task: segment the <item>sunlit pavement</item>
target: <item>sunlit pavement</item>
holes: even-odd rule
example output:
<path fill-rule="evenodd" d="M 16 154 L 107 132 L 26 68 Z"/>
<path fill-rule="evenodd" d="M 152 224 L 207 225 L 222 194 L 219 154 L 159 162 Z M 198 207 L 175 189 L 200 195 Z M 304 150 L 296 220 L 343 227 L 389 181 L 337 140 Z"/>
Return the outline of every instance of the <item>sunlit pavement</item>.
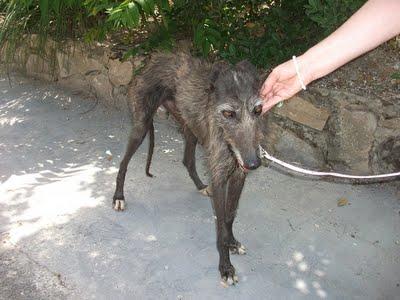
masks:
<path fill-rule="evenodd" d="M 262 168 L 249 175 L 234 228 L 236 236 L 248 249 L 246 256 L 232 256 L 240 280 L 237 286 L 225 288 L 219 283 L 214 223 L 210 201 L 196 191 L 181 162 L 183 146 L 182 138 L 172 123 L 160 120 L 156 122 L 156 148 L 152 167 L 153 179 L 146 177 L 144 171 L 147 146 L 146 141 L 134 157 L 129 167 L 125 189 L 128 209 L 120 214 L 110 208 L 118 162 L 124 151 L 129 130 L 129 116 L 124 112 L 108 111 L 99 104 L 93 109 L 94 101 L 66 93 L 56 87 L 20 79 L 10 88 L 7 79 L 0 80 L 0 299 L 216 299 L 230 297 L 234 299 L 398 299 L 400 292 L 400 198 L 398 182 L 376 185 L 356 185 L 333 183 L 293 177 L 269 168 Z M 339 208 L 336 202 L 344 196 L 350 204 Z M 199 162 L 200 175 L 204 175 L 204 169 Z"/>

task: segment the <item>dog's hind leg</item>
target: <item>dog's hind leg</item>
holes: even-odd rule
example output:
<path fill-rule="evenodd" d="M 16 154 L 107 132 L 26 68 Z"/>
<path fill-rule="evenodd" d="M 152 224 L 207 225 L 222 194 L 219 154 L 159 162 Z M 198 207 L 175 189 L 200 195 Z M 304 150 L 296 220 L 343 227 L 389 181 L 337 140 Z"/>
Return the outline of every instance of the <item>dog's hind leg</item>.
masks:
<path fill-rule="evenodd" d="M 188 171 L 189 175 L 195 184 L 198 190 L 206 190 L 207 186 L 203 184 L 198 175 L 196 168 L 196 162 L 195 151 L 197 143 L 197 138 L 188 128 L 184 128 L 184 135 L 186 143 L 185 146 L 183 162 Z"/>
<path fill-rule="evenodd" d="M 238 167 L 234 172 L 229 179 L 228 184 L 227 196 L 225 204 L 225 221 L 228 233 L 228 241 L 229 249 L 232 254 L 245 254 L 246 250 L 244 246 L 239 242 L 234 237 L 232 228 L 234 220 L 236 216 L 239 200 L 244 184 L 246 176 Z"/>
<path fill-rule="evenodd" d="M 116 180 L 116 189 L 113 198 L 113 208 L 118 211 L 122 211 L 125 207 L 124 188 L 125 176 L 129 162 L 133 155 L 141 144 L 149 129 L 152 129 L 152 125 L 153 117 L 155 112 L 166 96 L 170 95 L 170 91 L 161 86 L 153 86 L 147 89 L 131 90 L 129 91 L 132 107 L 132 115 L 133 125 L 126 152 L 120 164 L 120 168 Z M 153 148 L 151 144 L 149 148 Z"/>
<path fill-rule="evenodd" d="M 153 154 L 154 150 L 154 126 L 153 121 L 151 121 L 149 129 L 149 145 L 147 159 L 146 165 L 145 172 L 147 176 L 152 178 L 153 176 L 150 172 L 150 167 Z"/>
<path fill-rule="evenodd" d="M 203 184 L 199 177 L 197 173 L 196 166 L 195 150 L 197 143 L 197 138 L 192 132 L 189 128 L 187 128 L 184 120 L 181 116 L 175 105 L 174 101 L 165 101 L 163 104 L 167 111 L 172 114 L 175 119 L 182 127 L 185 140 L 185 146 L 183 162 L 184 166 L 187 168 L 189 175 L 195 184 L 198 190 L 203 191 L 208 191 L 207 186 Z M 206 195 L 210 197 L 210 193 Z"/>
<path fill-rule="evenodd" d="M 143 120 L 136 120 L 132 129 L 131 135 L 130 135 L 127 148 L 124 156 L 122 161 L 121 161 L 119 170 L 116 181 L 116 189 L 113 198 L 113 208 L 118 211 L 121 211 L 125 209 L 124 186 L 125 178 L 127 170 L 128 165 L 133 155 L 141 144 L 148 130 L 150 125 Z"/>

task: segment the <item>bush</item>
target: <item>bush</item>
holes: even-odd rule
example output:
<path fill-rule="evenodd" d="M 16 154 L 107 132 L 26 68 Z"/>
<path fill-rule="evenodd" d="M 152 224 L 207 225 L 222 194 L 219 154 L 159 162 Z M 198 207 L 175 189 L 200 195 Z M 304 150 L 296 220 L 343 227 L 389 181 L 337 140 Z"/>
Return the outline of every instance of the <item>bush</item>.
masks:
<path fill-rule="evenodd" d="M 4 18 L 0 28 L 0 48 L 6 46 L 6 57 L 12 60 L 16 48 L 20 43 L 24 41 L 23 34 L 38 33 L 43 43 L 47 34 L 51 34 L 55 39 L 60 40 L 68 36 L 74 36 L 74 33 L 77 28 L 82 28 L 85 13 L 81 8 L 81 1 L 77 0 L 55 0 L 51 1 L 45 0 L 36 1 L 32 0 L 16 0 L 10 1 L 4 0 L 0 0 L 0 11 Z"/>
<path fill-rule="evenodd" d="M 309 0 L 307 5 L 305 7 L 307 16 L 312 20 L 318 24 L 324 31 L 325 35 L 329 34 L 346 21 L 365 1 L 361 0 Z"/>
<path fill-rule="evenodd" d="M 195 54 L 211 58 L 221 58 L 234 62 L 247 58 L 260 67 L 268 67 L 287 59 L 294 54 L 299 54 L 338 26 L 362 4 L 362 0 L 227 0 L 190 1 L 186 0 L 83 0 L 0 0 L 0 13 L 5 17 L 0 29 L 0 48 L 7 44 L 9 54 L 14 53 L 13 49 L 22 39 L 24 33 L 37 33 L 44 38 L 48 35 L 59 41 L 68 37 L 83 38 L 87 41 L 101 40 L 117 35 L 118 41 L 129 47 L 126 56 L 159 48 L 170 49 L 176 39 L 187 38 L 192 39 L 195 49 Z"/>

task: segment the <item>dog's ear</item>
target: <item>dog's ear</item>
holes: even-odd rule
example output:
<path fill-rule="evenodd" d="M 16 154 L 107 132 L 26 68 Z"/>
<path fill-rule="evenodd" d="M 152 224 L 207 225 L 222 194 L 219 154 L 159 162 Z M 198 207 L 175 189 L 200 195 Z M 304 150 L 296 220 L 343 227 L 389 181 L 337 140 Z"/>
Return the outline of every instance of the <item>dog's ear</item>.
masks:
<path fill-rule="evenodd" d="M 229 67 L 230 67 L 228 63 L 224 61 L 218 61 L 212 65 L 211 71 L 209 79 L 210 79 L 210 87 L 213 91 L 214 87 L 214 85 L 220 74 L 225 72 L 225 71 L 229 69 Z"/>
<path fill-rule="evenodd" d="M 248 60 L 244 60 L 239 62 L 235 65 L 235 68 L 239 71 L 246 73 L 250 73 L 256 76 L 258 76 L 258 72 L 256 67 L 249 61 Z"/>

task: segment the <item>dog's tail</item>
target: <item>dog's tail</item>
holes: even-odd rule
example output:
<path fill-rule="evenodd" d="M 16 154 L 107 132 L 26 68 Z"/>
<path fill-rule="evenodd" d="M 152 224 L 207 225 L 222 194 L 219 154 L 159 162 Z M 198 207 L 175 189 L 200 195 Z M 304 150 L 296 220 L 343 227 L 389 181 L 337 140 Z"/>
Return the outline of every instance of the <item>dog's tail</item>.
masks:
<path fill-rule="evenodd" d="M 154 148 L 154 127 L 153 120 L 152 120 L 148 131 L 149 133 L 149 143 L 147 159 L 146 165 L 146 169 L 145 171 L 147 176 L 149 177 L 153 177 L 153 176 L 149 171 L 153 154 Z"/>

